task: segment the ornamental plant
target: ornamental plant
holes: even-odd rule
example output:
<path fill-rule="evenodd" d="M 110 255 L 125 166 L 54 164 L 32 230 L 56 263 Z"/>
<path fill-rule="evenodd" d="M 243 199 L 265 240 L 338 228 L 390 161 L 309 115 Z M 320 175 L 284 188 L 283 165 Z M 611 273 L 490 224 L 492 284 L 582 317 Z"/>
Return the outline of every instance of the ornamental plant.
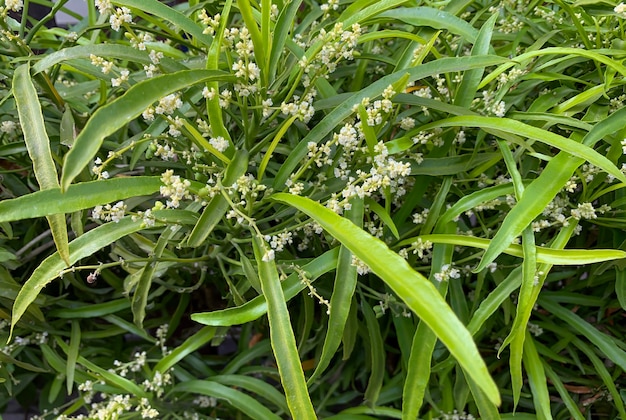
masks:
<path fill-rule="evenodd" d="M 626 296 L 624 216 L 626 175 L 624 5 L 597 1 L 465 1 L 360 0 L 216 1 L 96 0 L 71 28 L 47 26 L 67 1 L 37 1 L 51 7 L 48 15 L 37 22 L 27 16 L 31 1 L 5 0 L 0 11 L 2 71 L 0 113 L 2 184 L 0 210 L 1 407 L 15 400 L 38 419 L 387 418 L 469 419 L 626 418 L 624 315 Z"/>

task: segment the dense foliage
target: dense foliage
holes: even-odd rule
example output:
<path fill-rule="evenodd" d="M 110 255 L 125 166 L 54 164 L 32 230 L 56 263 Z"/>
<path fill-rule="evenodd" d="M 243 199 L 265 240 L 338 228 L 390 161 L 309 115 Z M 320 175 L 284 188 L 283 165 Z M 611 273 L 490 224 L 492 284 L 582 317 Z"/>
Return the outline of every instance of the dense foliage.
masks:
<path fill-rule="evenodd" d="M 502 1 L 445 0 L 439 2 L 403 0 L 262 0 L 163 2 L 152 0 L 96 0 L 70 29 L 49 25 L 67 1 L 37 1 L 52 8 L 42 20 L 27 17 L 31 1 L 5 0 L 0 10 L 0 163 L 2 180 L 0 194 L 0 409 L 15 400 L 39 419 L 382 418 L 626 419 L 626 347 L 624 321 L 626 290 L 624 215 L 626 178 L 625 5 L 598 0 Z"/>

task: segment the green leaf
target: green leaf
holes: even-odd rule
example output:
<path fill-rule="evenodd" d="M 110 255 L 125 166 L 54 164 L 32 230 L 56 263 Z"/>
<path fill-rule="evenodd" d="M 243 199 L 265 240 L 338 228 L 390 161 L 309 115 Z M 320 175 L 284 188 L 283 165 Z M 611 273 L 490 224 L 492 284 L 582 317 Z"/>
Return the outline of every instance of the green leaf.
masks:
<path fill-rule="evenodd" d="M 229 207 L 228 201 L 221 193 L 214 196 L 206 207 L 193 229 L 187 241 L 187 246 L 192 247 L 197 247 L 203 244 L 206 239 L 215 227 L 222 219 Z M 248 152 L 243 149 L 239 149 L 236 153 L 233 159 L 226 169 L 221 185 L 225 188 L 229 188 L 236 182 L 238 178 L 245 174 L 248 167 Z"/>
<path fill-rule="evenodd" d="M 272 403 L 277 407 L 285 412 L 290 411 L 284 396 L 271 384 L 264 380 L 253 377 L 242 375 L 235 375 L 221 374 L 210 378 L 209 380 L 240 389 L 244 389 L 254 393 Z"/>
<path fill-rule="evenodd" d="M 455 93 L 454 104 L 462 107 L 469 108 L 475 96 L 484 71 L 483 67 L 464 71 L 462 82 Z M 488 53 L 495 23 L 499 15 L 494 13 L 483 25 L 477 36 L 476 42 L 474 44 L 471 51 L 471 56 L 477 56 L 484 55 Z"/>
<path fill-rule="evenodd" d="M 620 347 L 615 341 L 616 339 L 601 332 L 592 325 L 571 311 L 554 302 L 553 300 L 540 296 L 538 301 L 539 305 L 555 316 L 563 321 L 569 327 L 592 343 L 610 360 L 624 370 L 626 370 L 626 353 L 623 349 L 626 345 L 620 341 Z"/>
<path fill-rule="evenodd" d="M 107 223 L 92 230 L 77 238 L 69 244 L 69 259 L 70 265 L 81 259 L 91 255 L 104 247 L 121 238 L 142 228 L 141 221 L 134 221 L 130 218 L 124 218 L 118 223 Z M 59 275 L 65 266 L 58 252 L 48 257 L 37 267 L 18 293 L 13 306 L 11 325 L 11 336 L 15 326 L 29 306 L 36 298 L 45 286 Z"/>
<path fill-rule="evenodd" d="M 99 109 L 94 113 L 76 139 L 75 143 L 65 157 L 61 182 L 61 190 L 66 191 L 73 180 L 91 161 L 101 146 L 105 138 L 124 126 L 140 115 L 150 106 L 164 96 L 200 83 L 212 81 L 236 81 L 235 77 L 224 72 L 213 70 L 185 70 L 148 79 L 131 86 L 125 94 Z"/>
<path fill-rule="evenodd" d="M 13 91 L 26 146 L 32 163 L 35 176 L 41 190 L 45 190 L 59 187 L 58 176 L 53 158 L 42 112 L 37 93 L 31 79 L 29 64 L 23 64 L 15 70 L 13 80 Z M 47 217 L 55 244 L 60 255 L 64 262 L 69 266 L 68 236 L 66 223 L 64 214 L 51 214 Z"/>
<path fill-rule="evenodd" d="M 577 167 L 585 161 L 563 152 L 561 152 L 550 160 L 540 175 L 526 188 L 521 200 L 510 210 L 474 272 L 481 271 L 509 246 L 513 241 L 537 216 L 541 214 L 553 198 L 560 192 L 571 177 Z"/>
<path fill-rule="evenodd" d="M 626 251 L 609 249 L 556 249 L 536 246 L 537 262 L 541 263 L 557 265 L 581 265 L 626 258 Z M 429 235 L 422 235 L 406 239 L 395 245 L 398 247 L 406 246 L 421 238 L 424 241 L 430 241 L 434 243 L 441 243 L 485 249 L 489 249 L 493 241 L 485 238 L 471 237 L 466 235 L 444 234 L 433 234 Z M 515 244 L 507 247 L 501 252 L 506 254 L 523 258 L 524 254 L 522 246 Z"/>
<path fill-rule="evenodd" d="M 79 322 L 76 320 L 72 320 L 71 323 L 69 350 L 67 355 L 66 376 L 67 394 L 71 396 L 74 381 L 76 364 L 78 358 L 81 339 L 81 331 Z"/>
<path fill-rule="evenodd" d="M 500 405 L 500 398 L 498 388 L 489 373 L 469 333 L 450 308 L 432 283 L 411 268 L 403 258 L 389 249 L 383 242 L 360 229 L 348 220 L 337 215 L 325 207 L 307 198 L 281 193 L 272 196 L 275 200 L 288 204 L 307 214 L 369 266 L 371 270 L 390 286 L 393 291 L 428 325 L 449 350 L 466 372 L 489 397 L 494 404 Z"/>
<path fill-rule="evenodd" d="M 626 270 L 617 268 L 616 266 L 615 271 L 616 269 L 615 288 L 617 297 L 619 302 L 622 309 L 626 310 Z"/>
<path fill-rule="evenodd" d="M 228 326 L 244 324 L 257 319 L 267 313 L 268 307 L 265 299 L 262 295 L 256 297 L 243 305 L 237 307 L 209 312 L 192 314 L 191 319 L 196 322 L 207 325 L 218 326 Z M 312 282 L 322 275 L 336 268 L 339 250 L 341 248 L 337 247 L 328 251 L 300 268 L 308 274 L 308 278 Z M 303 290 L 306 287 L 299 277 L 298 273 L 293 273 L 281 282 L 286 302 L 290 300 Z"/>
<path fill-rule="evenodd" d="M 490 129 L 513 134 L 542 142 L 559 149 L 572 155 L 585 160 L 591 163 L 620 180 L 626 183 L 626 176 L 609 159 L 587 146 L 575 141 L 545 130 L 525 124 L 521 122 L 507 118 L 502 118 L 478 116 L 457 116 L 427 124 L 421 127 L 422 130 L 428 130 L 437 127 L 477 127 L 485 129 Z"/>
<path fill-rule="evenodd" d="M 179 346 L 173 350 L 166 356 L 161 359 L 154 367 L 154 371 L 163 373 L 167 371 L 185 357 L 197 350 L 206 344 L 215 336 L 216 328 L 212 327 L 204 327 L 188 338 Z"/>
<path fill-rule="evenodd" d="M 530 333 L 526 332 L 526 336 L 523 342 L 523 356 L 524 366 L 528 376 L 528 382 L 530 386 L 533 397 L 534 406 L 539 419 L 552 419 L 551 409 L 550 394 L 547 385 L 547 380 L 543 366 L 542 359 L 540 358 L 535 346 L 534 341 Z"/>
<path fill-rule="evenodd" d="M 429 26 L 435 29 L 439 29 L 446 30 L 454 34 L 459 35 L 467 41 L 474 44 L 478 36 L 478 31 L 467 22 L 445 11 L 429 7 L 412 7 L 410 8 L 397 8 L 381 14 L 379 18 L 392 18 L 407 23 L 416 27 Z"/>
<path fill-rule="evenodd" d="M 45 216 L 58 213 L 70 213 L 80 210 L 133 197 L 152 194 L 158 191 L 162 183 L 158 177 L 149 177 L 140 176 L 136 177 L 114 178 L 75 184 L 71 185 L 66 192 L 62 193 L 59 187 L 39 191 L 12 199 L 0 201 L 0 222 L 5 222 Z"/>
<path fill-rule="evenodd" d="M 372 309 L 363 298 L 361 301 L 361 308 L 364 318 L 369 340 L 369 348 L 371 364 L 371 369 L 366 389 L 364 393 L 365 403 L 370 407 L 376 406 L 382 389 L 385 372 L 385 365 L 386 355 L 380 326 Z"/>
<path fill-rule="evenodd" d="M 157 267 L 157 262 L 163 254 L 170 239 L 180 230 L 181 226 L 174 226 L 165 230 L 160 236 L 154 248 L 149 252 L 151 260 L 145 264 L 138 274 L 139 278 L 131 300 L 131 307 L 133 314 L 133 321 L 138 328 L 143 328 L 143 321 L 145 317 L 145 311 L 151 286 Z"/>
<path fill-rule="evenodd" d="M 318 419 L 310 399 L 291 324 L 289 313 L 276 266 L 273 260 L 267 261 L 263 260 L 266 245 L 260 237 L 254 236 L 253 241 L 255 258 L 257 262 L 262 291 L 267 303 L 267 309 L 270 331 L 270 340 L 289 408 L 293 418 L 300 419 Z"/>
<path fill-rule="evenodd" d="M 321 354 L 317 363 L 315 370 L 308 381 L 309 384 L 313 383 L 316 378 L 327 368 L 341 343 L 347 323 L 353 297 L 358 279 L 357 267 L 352 264 L 352 254 L 346 247 L 342 245 L 339 251 L 334 285 L 330 301 L 328 325 Z M 364 208 L 362 199 L 353 199 L 351 203 L 351 209 L 346 212 L 346 217 L 358 226 L 362 226 Z"/>
<path fill-rule="evenodd" d="M 273 413 L 254 398 L 242 392 L 226 386 L 212 380 L 192 380 L 177 384 L 170 393 L 192 393 L 210 396 L 225 401 L 233 407 L 253 419 L 264 420 L 280 420 L 280 417 Z"/>
<path fill-rule="evenodd" d="M 211 37 L 203 33 L 203 28 L 195 22 L 180 12 L 168 6 L 162 2 L 155 0 L 113 0 L 112 3 L 120 6 L 124 6 L 137 9 L 143 12 L 146 12 L 171 23 L 187 33 L 205 45 L 211 44 Z"/>

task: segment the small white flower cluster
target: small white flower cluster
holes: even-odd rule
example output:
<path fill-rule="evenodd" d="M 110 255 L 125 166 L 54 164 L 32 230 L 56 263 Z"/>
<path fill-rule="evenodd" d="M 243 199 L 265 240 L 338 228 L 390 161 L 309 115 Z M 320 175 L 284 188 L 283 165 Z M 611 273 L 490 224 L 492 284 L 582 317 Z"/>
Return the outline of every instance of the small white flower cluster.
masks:
<path fill-rule="evenodd" d="M 428 216 L 430 210 L 428 209 L 424 209 L 423 211 L 418 213 L 415 213 L 411 216 L 413 217 L 412 219 L 413 223 L 417 225 L 424 224 Z"/>
<path fill-rule="evenodd" d="M 14 121 L 6 120 L 7 121 L 2 121 L 0 124 L 0 133 L 8 134 L 12 134 L 16 132 L 19 126 L 19 124 Z"/>
<path fill-rule="evenodd" d="M 111 13 L 113 10 L 113 6 L 110 1 L 111 0 L 95 0 L 95 6 L 97 7 L 100 14 L 105 15 Z"/>
<path fill-rule="evenodd" d="M 617 16 L 621 18 L 626 19 L 626 3 L 625 5 L 622 1 L 621 3 L 614 7 L 614 11 L 617 15 Z"/>
<path fill-rule="evenodd" d="M 339 6 L 339 0 L 327 0 L 327 2 L 323 4 L 320 5 L 320 8 L 324 13 L 323 19 L 329 17 L 331 11 L 334 10 L 338 10 Z"/>
<path fill-rule="evenodd" d="M 373 164 L 368 173 L 358 168 L 354 177 L 349 175 L 348 163 L 344 158 L 340 159 L 338 167 L 334 168 L 335 177 L 348 180 L 348 184 L 339 194 L 333 193 L 330 200 L 326 203 L 326 207 L 339 214 L 351 208 L 350 199 L 354 197 L 364 198 L 365 197 L 372 197 L 375 193 L 384 191 L 388 188 L 396 197 L 402 197 L 406 192 L 404 185 L 407 178 L 410 174 L 410 163 L 406 162 L 400 162 L 389 156 L 388 150 L 383 142 L 379 142 L 374 148 L 375 154 L 373 158 L 368 158 Z"/>
<path fill-rule="evenodd" d="M 504 117 L 506 110 L 506 105 L 504 101 L 495 101 L 493 92 L 487 91 L 482 92 L 483 97 L 483 101 L 485 113 L 492 114 L 498 117 Z"/>
<path fill-rule="evenodd" d="M 434 278 L 439 282 L 447 281 L 450 279 L 456 279 L 460 278 L 460 272 L 458 269 L 454 268 L 449 264 L 446 264 L 441 267 L 441 271 L 434 274 Z"/>
<path fill-rule="evenodd" d="M 147 78 L 152 78 L 158 70 L 157 66 L 165 55 L 161 52 L 157 52 L 156 50 L 151 50 L 149 54 L 150 60 L 151 60 L 151 64 L 143 66 Z"/>
<path fill-rule="evenodd" d="M 383 117 L 390 113 L 393 109 L 393 104 L 391 100 L 396 93 L 391 85 L 390 85 L 383 91 L 381 100 L 377 100 L 370 104 L 370 98 L 364 98 L 361 103 L 366 108 L 367 118 L 366 124 L 369 126 L 377 126 L 383 123 Z"/>
<path fill-rule="evenodd" d="M 113 87 L 118 87 L 122 85 L 123 83 L 128 82 L 130 73 L 129 70 L 124 69 L 120 71 L 120 76 L 116 78 L 111 78 L 111 83 Z"/>
<path fill-rule="evenodd" d="M 147 209 L 146 211 L 138 211 L 136 215 L 132 216 L 132 220 L 134 221 L 142 219 L 142 226 L 146 228 L 154 227 L 156 223 L 156 219 L 153 214 L 153 210 L 158 209 L 165 206 L 161 202 L 157 201 L 155 208 L 151 209 Z"/>
<path fill-rule="evenodd" d="M 400 128 L 403 130 L 407 131 L 415 127 L 415 119 L 410 117 L 404 117 L 400 122 Z"/>
<path fill-rule="evenodd" d="M 109 21 L 111 28 L 115 31 L 119 31 L 122 25 L 126 23 L 132 23 L 132 18 L 131 11 L 126 7 L 117 7 L 109 17 Z"/>
<path fill-rule="evenodd" d="M 530 333 L 537 337 L 538 336 L 540 336 L 544 331 L 541 327 L 536 324 L 529 322 L 527 324 L 528 330 Z"/>
<path fill-rule="evenodd" d="M 285 103 L 287 102 L 282 102 L 280 108 L 282 113 L 285 115 L 297 116 L 299 120 L 308 123 L 315 113 L 315 110 L 312 104 L 317 92 L 315 89 L 311 89 L 310 92 L 301 99 L 297 94 L 293 98 L 293 102 Z"/>
<path fill-rule="evenodd" d="M 89 419 L 100 420 L 118 419 L 125 413 L 131 412 L 133 405 L 131 401 L 131 395 L 121 395 L 117 394 L 110 397 L 99 403 L 92 404 L 90 412 L 88 416 Z"/>
<path fill-rule="evenodd" d="M 329 74 L 335 71 L 338 63 L 342 60 L 352 60 L 359 36 L 361 36 L 362 30 L 359 24 L 353 24 L 350 30 L 344 30 L 342 23 L 338 22 L 329 33 L 322 28 L 317 37 L 312 40 L 310 44 L 303 43 L 301 38 L 296 37 L 294 41 L 302 44 L 305 48 L 315 44 L 321 45 L 321 49 L 317 51 L 310 57 L 303 56 L 300 60 L 299 64 L 304 72 L 302 84 L 306 87 L 311 86 L 317 77 L 322 77 L 327 78 Z"/>
<path fill-rule="evenodd" d="M 305 185 L 303 182 L 294 182 L 290 177 L 285 183 L 285 184 L 288 188 L 289 193 L 295 195 L 300 195 L 304 191 Z"/>
<path fill-rule="evenodd" d="M 165 343 L 166 341 L 169 329 L 169 324 L 166 323 L 161 325 L 156 329 L 155 335 L 158 341 L 157 343 L 161 349 L 163 356 L 167 355 L 169 352 L 167 347 Z"/>
<path fill-rule="evenodd" d="M 316 299 L 320 304 L 326 306 L 326 313 L 330 315 L 331 304 L 330 306 L 330 301 L 318 293 L 316 289 L 311 282 L 310 275 L 300 267 L 294 264 L 290 266 L 297 274 L 302 284 L 306 286 L 309 290 L 308 295 L 312 298 Z"/>
<path fill-rule="evenodd" d="M 155 371 L 152 381 L 146 379 L 142 384 L 146 391 L 154 392 L 159 399 L 162 396 L 165 390 L 165 386 L 166 386 L 172 383 L 173 379 L 170 373 L 162 373 L 159 371 Z"/>
<path fill-rule="evenodd" d="M 524 22 L 520 18 L 516 16 L 508 13 L 506 18 L 502 19 L 498 22 L 499 31 L 506 34 L 512 34 L 520 32 L 524 27 Z"/>
<path fill-rule="evenodd" d="M 269 243 L 270 247 L 276 252 L 280 252 L 284 249 L 285 245 L 292 244 L 293 242 L 293 232 L 283 232 L 276 235 L 267 235 L 264 237 L 265 241 Z"/>
<path fill-rule="evenodd" d="M 474 416 L 470 414 L 466 414 L 464 411 L 460 412 L 459 413 L 456 409 L 451 413 L 442 413 L 442 417 L 440 417 L 434 420 L 475 420 Z"/>
<path fill-rule="evenodd" d="M 92 167 L 92 171 L 98 178 L 99 179 L 108 179 L 110 176 L 108 172 L 103 170 L 105 165 L 100 157 L 97 157 L 94 161 L 94 166 Z"/>
<path fill-rule="evenodd" d="M 232 99 L 232 93 L 229 89 L 224 89 L 219 95 L 219 104 L 220 108 L 224 109 L 228 107 Z M 210 88 L 204 87 L 202 92 L 203 98 L 211 100 L 217 95 L 215 88 Z"/>
<path fill-rule="evenodd" d="M 432 241 L 426 240 L 424 241 L 420 236 L 416 241 L 412 242 L 408 248 L 404 248 L 398 252 L 403 258 L 407 259 L 410 252 L 417 255 L 422 261 L 426 262 L 430 257 L 431 252 L 433 245 Z"/>
<path fill-rule="evenodd" d="M 509 72 L 505 72 L 501 73 L 498 77 L 498 81 L 497 90 L 499 90 L 507 84 L 514 82 L 526 73 L 526 70 L 521 69 L 517 68 L 512 68 Z"/>
<path fill-rule="evenodd" d="M 232 70 L 235 71 L 235 76 L 241 78 L 253 81 L 260 77 L 260 70 L 256 63 L 252 62 L 246 63 L 241 59 L 232 64 Z"/>
<path fill-rule="evenodd" d="M 159 100 L 159 104 L 155 107 L 151 106 L 144 111 L 142 115 L 146 121 L 153 121 L 155 117 L 155 114 L 162 115 L 170 115 L 183 106 L 183 102 L 180 98 L 180 94 L 176 93 L 167 95 Z"/>
<path fill-rule="evenodd" d="M 556 11 L 552 9 L 546 8 L 548 7 L 536 6 L 533 13 L 537 16 L 541 18 L 545 21 L 552 24 L 557 24 L 561 25 L 565 22 L 563 16 L 557 15 Z"/>
<path fill-rule="evenodd" d="M 132 372 L 139 372 L 143 367 L 146 363 L 147 355 L 145 351 L 141 352 L 135 352 L 133 356 L 133 360 L 129 362 L 122 362 L 119 360 L 114 360 L 113 364 L 115 368 L 109 369 L 112 373 L 116 373 L 122 377 L 126 377 L 129 371 Z"/>
<path fill-rule="evenodd" d="M 358 275 L 365 275 L 371 272 L 371 268 L 364 262 L 354 255 L 352 255 L 351 258 L 351 265 L 356 267 Z"/>
<path fill-rule="evenodd" d="M 165 161 L 178 161 L 178 156 L 176 152 L 170 144 L 164 143 L 166 144 L 161 144 L 156 140 L 154 140 L 151 146 L 156 149 L 154 151 L 154 156 L 159 157 Z"/>
<path fill-rule="evenodd" d="M 107 204 L 104 206 L 99 205 L 95 207 L 92 211 L 91 219 L 98 220 L 102 220 L 106 222 L 112 221 L 117 223 L 124 217 L 127 206 L 123 201 L 118 201 L 115 205 Z"/>
<path fill-rule="evenodd" d="M 103 74 L 107 74 L 113 69 L 114 63 L 106 60 L 93 54 L 90 54 L 90 58 L 91 64 L 97 67 L 100 67 Z"/>
<path fill-rule="evenodd" d="M 229 146 L 229 142 L 224 137 L 220 136 L 214 138 L 213 137 L 209 139 L 209 144 L 214 147 L 214 148 L 220 152 L 223 152 L 227 150 Z"/>
<path fill-rule="evenodd" d="M 5 0 L 4 3 L 4 8 L 0 8 L 2 14 L 5 14 L 7 11 L 20 12 L 23 7 L 23 1 L 21 0 Z"/>
<path fill-rule="evenodd" d="M 425 145 L 431 143 L 436 146 L 440 146 L 443 145 L 443 140 L 440 136 L 443 131 L 440 127 L 436 127 L 432 132 L 422 131 L 417 134 L 411 138 L 413 144 L 420 145 Z"/>
<path fill-rule="evenodd" d="M 149 33 L 143 32 L 133 35 L 127 34 L 127 36 L 130 36 L 130 42 L 132 47 L 137 49 L 141 51 L 146 51 L 146 44 L 154 41 L 153 36 Z"/>
<path fill-rule="evenodd" d="M 178 208 L 182 199 L 193 199 L 192 195 L 189 190 L 191 184 L 189 180 L 183 179 L 179 176 L 173 174 L 173 170 L 166 170 L 161 177 L 163 184 L 160 188 L 160 194 L 167 198 L 166 205 L 167 208 Z"/>
<path fill-rule="evenodd" d="M 92 400 L 94 395 L 93 384 L 94 383 L 90 380 L 86 380 L 86 381 L 78 385 L 78 390 L 82 392 L 82 396 L 84 400 L 87 404 L 91 403 Z"/>
<path fill-rule="evenodd" d="M 195 405 L 201 408 L 205 408 L 214 407 L 217 405 L 217 400 L 215 397 L 211 397 L 203 395 L 197 397 L 191 402 Z"/>
<path fill-rule="evenodd" d="M 592 203 L 587 202 L 583 203 L 578 203 L 577 208 L 571 210 L 571 215 L 574 219 L 578 220 L 585 219 L 596 219 L 597 217 L 596 210 Z M 606 211 L 605 207 L 598 209 L 599 212 L 602 213 Z"/>
<path fill-rule="evenodd" d="M 206 27 L 203 31 L 204 34 L 208 34 L 212 36 L 214 35 L 219 26 L 221 15 L 217 14 L 212 17 L 208 16 L 206 9 L 201 9 L 198 16 L 200 20 Z"/>

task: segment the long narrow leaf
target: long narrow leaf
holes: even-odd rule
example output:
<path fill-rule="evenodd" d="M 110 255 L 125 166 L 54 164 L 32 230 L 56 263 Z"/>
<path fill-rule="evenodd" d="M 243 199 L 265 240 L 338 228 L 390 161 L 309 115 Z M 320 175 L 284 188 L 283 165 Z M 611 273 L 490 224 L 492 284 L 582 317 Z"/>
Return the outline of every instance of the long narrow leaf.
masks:
<path fill-rule="evenodd" d="M 7 222 L 50 215 L 58 213 L 70 213 L 80 210 L 133 197 L 152 194 L 158 191 L 162 183 L 158 177 L 140 177 L 116 178 L 80 183 L 71 185 L 66 192 L 62 193 L 59 187 L 39 191 L 12 199 L 0 201 L 0 222 Z"/>
<path fill-rule="evenodd" d="M 61 190 L 66 191 L 73 180 L 91 161 L 101 146 L 104 139 L 140 115 L 150 106 L 161 98 L 169 94 L 196 84 L 212 81 L 234 81 L 235 77 L 216 70 L 185 70 L 155 77 L 138 83 L 130 88 L 125 94 L 99 109 L 92 116 L 76 139 L 74 145 L 65 157 L 61 185 Z"/>
<path fill-rule="evenodd" d="M 141 221 L 134 221 L 130 218 L 124 218 L 118 223 L 107 223 L 80 236 L 69 244 L 69 259 L 70 265 L 92 254 L 122 237 L 142 229 Z M 26 310 L 46 285 L 57 277 L 65 266 L 58 252 L 47 258 L 37 267 L 21 289 L 16 298 L 13 307 L 11 325 L 11 336 L 15 326 Z"/>
<path fill-rule="evenodd" d="M 267 303 L 263 295 L 256 297 L 243 305 L 237 307 L 209 312 L 192 314 L 191 319 L 196 322 L 207 325 L 218 326 L 230 326 L 243 324 L 257 319 L 267 313 L 268 308 Z M 322 275 L 336 268 L 339 250 L 339 246 L 325 253 L 309 263 L 300 268 L 307 273 L 310 280 L 312 282 Z M 286 279 L 282 281 L 282 286 L 285 300 L 289 301 L 299 293 L 306 287 L 301 280 L 297 273 L 293 273 Z"/>
<path fill-rule="evenodd" d="M 498 388 L 489 373 L 469 333 L 446 303 L 432 283 L 411 268 L 404 259 L 392 251 L 380 240 L 371 236 L 349 221 L 337 215 L 330 210 L 309 199 L 282 193 L 272 196 L 275 200 L 291 205 L 315 220 L 334 237 L 351 250 L 355 255 L 369 266 L 371 270 L 390 286 L 395 292 L 433 331 L 449 350 L 469 376 L 473 378 L 494 404 L 499 405 L 500 399 Z"/>
<path fill-rule="evenodd" d="M 321 354 L 315 370 L 307 382 L 312 383 L 328 366 L 332 358 L 339 347 L 343 336 L 357 282 L 358 275 L 356 267 L 352 263 L 352 253 L 342 244 L 339 254 L 333 292 L 331 296 L 329 313 L 328 326 Z M 357 226 L 362 226 L 363 216 L 363 200 L 359 199 L 354 199 L 351 204 L 351 208 L 345 215 Z"/>
<path fill-rule="evenodd" d="M 264 420 L 277 420 L 281 419 L 262 404 L 252 397 L 242 392 L 214 381 L 194 380 L 183 382 L 178 384 L 172 389 L 171 393 L 175 394 L 180 393 L 194 393 L 214 397 L 227 402 L 233 407 L 253 419 Z"/>
<path fill-rule="evenodd" d="M 317 418 L 309 396 L 307 387 L 299 356 L 287 306 L 274 260 L 264 261 L 264 245 L 261 239 L 255 236 L 253 241 L 255 258 L 259 267 L 259 277 L 262 289 L 267 302 L 267 310 L 270 329 L 270 337 L 273 350 L 290 411 L 293 418 L 306 420 Z"/>
<path fill-rule="evenodd" d="M 33 164 L 34 173 L 41 190 L 45 190 L 59 187 L 58 176 L 53 158 L 42 112 L 37 93 L 30 76 L 30 64 L 23 64 L 15 70 L 13 81 L 14 96 L 28 153 Z M 64 214 L 51 214 L 47 216 L 55 244 L 60 255 L 66 265 L 70 265 L 69 261 L 68 238 L 67 228 Z"/>
<path fill-rule="evenodd" d="M 623 182 L 626 182 L 626 176 L 609 159 L 587 146 L 559 135 L 512 119 L 480 116 L 456 116 L 450 118 L 433 122 L 422 126 L 422 130 L 426 130 L 437 127 L 475 127 L 492 129 L 514 134 L 524 137 L 542 142 L 559 149 L 572 155 L 583 159 L 595 165 Z"/>

